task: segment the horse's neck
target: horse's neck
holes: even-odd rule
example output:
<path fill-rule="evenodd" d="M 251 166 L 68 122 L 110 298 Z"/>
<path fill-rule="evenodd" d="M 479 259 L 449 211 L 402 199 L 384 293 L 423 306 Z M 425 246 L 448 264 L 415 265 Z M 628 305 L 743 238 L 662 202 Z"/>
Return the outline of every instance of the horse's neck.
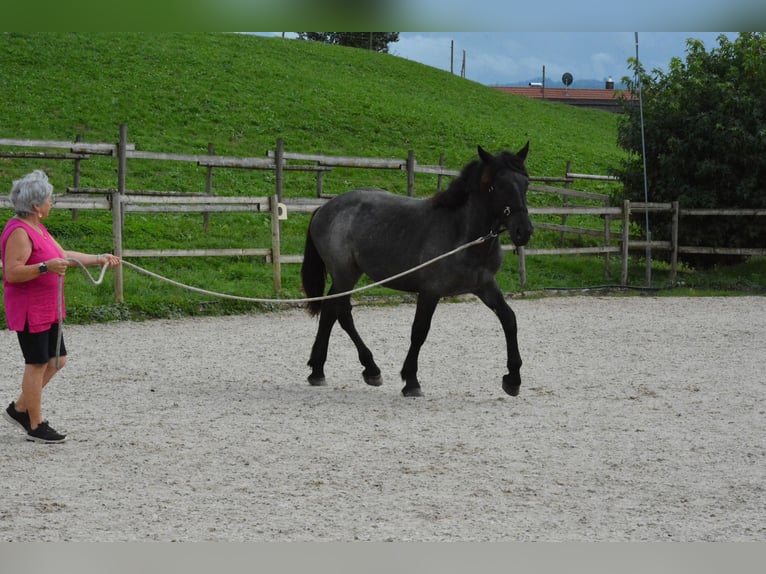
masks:
<path fill-rule="evenodd" d="M 475 238 L 485 235 L 491 231 L 493 223 L 491 215 L 486 202 L 477 194 L 471 196 L 463 207 L 464 213 L 462 214 L 466 236 Z"/>

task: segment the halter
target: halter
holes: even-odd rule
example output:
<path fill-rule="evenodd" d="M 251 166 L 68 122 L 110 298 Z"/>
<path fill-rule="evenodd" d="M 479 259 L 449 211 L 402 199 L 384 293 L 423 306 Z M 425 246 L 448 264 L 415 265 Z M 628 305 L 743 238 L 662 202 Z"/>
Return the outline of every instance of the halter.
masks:
<path fill-rule="evenodd" d="M 497 218 L 495 223 L 487 236 L 488 238 L 490 237 L 494 238 L 507 229 L 503 224 L 503 220 Z M 503 216 L 507 219 L 514 212 L 509 205 L 505 205 L 503 209 Z M 491 193 L 495 191 L 495 187 L 494 184 L 490 184 L 487 189 L 487 193 Z M 520 210 L 520 213 L 528 213 L 528 208 L 524 208 Z"/>
<path fill-rule="evenodd" d="M 486 238 L 496 238 L 501 233 L 507 229 L 503 224 L 503 220 L 500 218 L 496 218 L 496 222 L 492 226 L 491 231 L 487 234 Z M 503 209 L 503 216 L 507 219 L 511 215 L 512 211 L 511 207 L 507 204 Z M 495 191 L 495 187 L 492 183 L 488 188 L 488 193 Z"/>

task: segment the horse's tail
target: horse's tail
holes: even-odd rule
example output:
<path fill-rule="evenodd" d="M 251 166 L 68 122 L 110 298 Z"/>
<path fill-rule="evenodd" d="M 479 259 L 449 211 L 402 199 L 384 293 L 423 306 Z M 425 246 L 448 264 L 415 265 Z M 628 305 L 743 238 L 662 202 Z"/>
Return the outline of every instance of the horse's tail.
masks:
<path fill-rule="evenodd" d="M 301 273 L 303 289 L 307 296 L 311 298 L 320 297 L 324 294 L 327 274 L 325 264 L 313 241 L 309 224 L 309 229 L 307 234 Z M 322 301 L 314 301 L 306 303 L 306 307 L 311 316 L 316 316 L 321 312 Z"/>

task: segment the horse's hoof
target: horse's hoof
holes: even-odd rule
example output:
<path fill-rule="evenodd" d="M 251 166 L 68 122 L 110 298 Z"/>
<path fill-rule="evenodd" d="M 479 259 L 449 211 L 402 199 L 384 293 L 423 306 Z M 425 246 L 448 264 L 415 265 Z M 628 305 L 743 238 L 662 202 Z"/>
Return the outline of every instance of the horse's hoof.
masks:
<path fill-rule="evenodd" d="M 381 386 L 383 383 L 382 374 L 372 375 L 367 375 L 363 374 L 364 382 L 368 385 L 376 387 Z"/>
<path fill-rule="evenodd" d="M 326 385 L 326 381 L 324 376 L 316 377 L 309 376 L 307 379 L 309 384 L 312 386 L 324 386 Z"/>
<path fill-rule="evenodd" d="M 517 372 L 516 374 L 508 374 L 503 376 L 503 380 L 502 385 L 503 389 L 508 395 L 513 396 L 517 396 L 519 393 L 521 384 L 521 380 L 520 376 Z"/>
<path fill-rule="evenodd" d="M 420 386 L 405 386 L 401 392 L 403 396 L 408 397 L 419 397 L 423 396 Z"/>

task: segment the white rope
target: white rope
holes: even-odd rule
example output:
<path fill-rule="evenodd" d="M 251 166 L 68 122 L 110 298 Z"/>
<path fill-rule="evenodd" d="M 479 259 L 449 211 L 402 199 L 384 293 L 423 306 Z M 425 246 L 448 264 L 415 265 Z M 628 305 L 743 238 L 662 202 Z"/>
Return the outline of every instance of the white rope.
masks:
<path fill-rule="evenodd" d="M 59 368 L 61 344 L 63 335 L 63 275 L 59 275 L 58 280 L 58 298 L 57 302 L 58 310 L 58 325 L 56 349 L 55 362 L 55 367 L 57 371 Z"/>
<path fill-rule="evenodd" d="M 152 272 L 123 259 L 121 263 L 146 275 L 178 287 L 199 293 L 222 298 L 255 303 L 301 304 L 338 298 L 347 296 L 385 284 L 412 273 L 466 249 L 484 242 L 489 238 L 497 235 L 492 233 L 479 238 L 409 269 L 385 279 L 344 292 L 309 298 L 287 299 L 254 298 L 215 292 L 184 284 Z"/>
<path fill-rule="evenodd" d="M 58 328 L 55 361 L 55 368 L 59 370 L 61 345 L 63 335 L 63 313 L 64 291 L 63 287 L 64 275 L 58 276 L 58 298 L 57 302 L 58 310 Z M 83 270 L 91 284 L 98 285 L 104 280 L 105 273 L 109 266 L 107 261 L 103 266 L 97 280 L 90 273 L 86 266 L 76 259 L 72 258 L 67 258 L 68 262 L 74 263 Z"/>
<path fill-rule="evenodd" d="M 79 261 L 73 258 L 67 258 L 67 261 L 74 263 L 81 268 L 86 275 L 91 284 L 95 285 L 99 285 L 104 279 L 105 273 L 109 266 L 108 262 L 105 263 L 102 268 L 98 279 L 94 279 L 94 278 L 89 271 L 86 266 Z"/>
<path fill-rule="evenodd" d="M 488 239 L 496 237 L 498 233 L 490 232 L 490 233 L 402 272 L 382 280 L 348 291 L 316 297 L 293 299 L 252 298 L 215 292 L 184 284 L 152 272 L 123 259 L 122 264 L 148 276 L 191 291 L 216 297 L 241 301 L 258 303 L 301 304 L 349 296 L 393 281 L 426 267 L 442 259 L 449 257 L 473 246 L 483 243 Z M 59 276 L 58 295 L 58 313 L 59 325 L 56 349 L 55 368 L 59 368 L 60 351 L 63 334 L 63 276 Z M 103 265 L 98 279 L 94 278 L 84 264 L 73 258 L 66 259 L 74 263 L 83 270 L 91 284 L 98 285 L 103 281 L 105 273 L 109 266 L 108 262 Z"/>

